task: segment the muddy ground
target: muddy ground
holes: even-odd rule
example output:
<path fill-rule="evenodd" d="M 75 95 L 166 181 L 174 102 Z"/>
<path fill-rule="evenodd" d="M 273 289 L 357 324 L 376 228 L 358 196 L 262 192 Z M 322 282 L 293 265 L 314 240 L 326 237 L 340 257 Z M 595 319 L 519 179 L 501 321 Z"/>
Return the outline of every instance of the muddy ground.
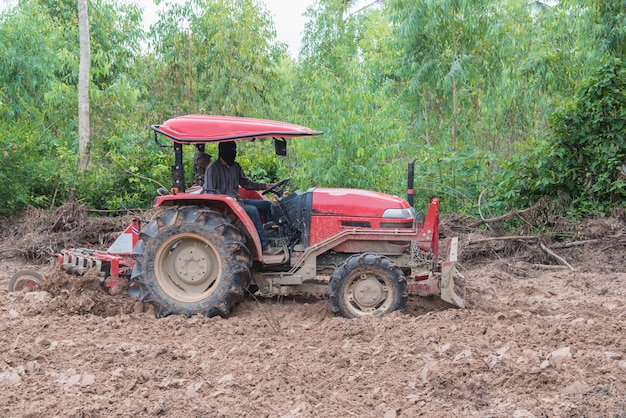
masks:
<path fill-rule="evenodd" d="M 607 230 L 593 237 L 578 235 L 569 239 L 575 246 L 551 245 L 561 262 L 531 240 L 481 241 L 472 234 L 462 234 L 461 269 L 467 281 L 467 309 L 456 309 L 435 298 L 410 297 L 405 310 L 385 317 L 348 320 L 332 315 L 325 299 L 256 299 L 249 294 L 229 318 L 179 317 L 155 318 L 152 311 L 125 295 L 109 296 L 99 286 L 96 278 L 49 273 L 55 283 L 44 292 L 7 292 L 8 280 L 16 271 L 27 268 L 45 271 L 45 265 L 14 255 L 0 259 L 0 417 L 134 417 L 138 416 L 199 417 L 626 417 L 626 242 L 621 237 L 621 226 L 609 225 Z"/>

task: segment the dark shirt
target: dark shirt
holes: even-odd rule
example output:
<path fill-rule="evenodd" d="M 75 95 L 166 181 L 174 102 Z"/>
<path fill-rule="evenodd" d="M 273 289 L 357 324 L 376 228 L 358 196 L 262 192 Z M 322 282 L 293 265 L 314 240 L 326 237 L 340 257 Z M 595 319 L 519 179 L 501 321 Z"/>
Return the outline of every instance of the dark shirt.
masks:
<path fill-rule="evenodd" d="M 244 173 L 240 165 L 236 162 L 230 165 L 225 164 L 222 159 L 213 162 L 207 167 L 204 178 L 204 190 L 215 193 L 227 195 L 239 199 L 238 186 L 248 190 L 265 190 L 265 183 L 261 183 L 250 180 Z"/>

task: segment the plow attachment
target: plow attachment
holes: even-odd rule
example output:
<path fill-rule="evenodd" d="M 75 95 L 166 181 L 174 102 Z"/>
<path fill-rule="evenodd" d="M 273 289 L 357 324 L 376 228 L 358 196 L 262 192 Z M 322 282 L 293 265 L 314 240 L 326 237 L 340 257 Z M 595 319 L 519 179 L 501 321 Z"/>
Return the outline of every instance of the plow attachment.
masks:
<path fill-rule="evenodd" d="M 141 227 L 139 218 L 134 218 L 129 226 L 125 230 L 106 251 L 100 251 L 80 248 L 63 250 L 55 255 L 59 268 L 72 274 L 81 275 L 92 269 L 97 269 L 100 281 L 107 289 L 110 294 L 114 294 L 118 293 L 120 288 L 127 286 L 135 262 L 131 257 L 132 250 L 139 240 L 139 234 Z"/>
<path fill-rule="evenodd" d="M 442 264 L 440 285 L 441 293 L 441 299 L 462 308 L 466 306 L 464 300 L 458 293 L 464 294 L 464 278 L 462 275 L 456 268 L 458 253 L 458 237 L 450 238 L 446 243 L 446 249 L 447 255 L 446 260 Z"/>
<path fill-rule="evenodd" d="M 65 249 L 53 255 L 51 260 L 52 268 L 56 267 L 71 274 L 82 275 L 91 270 L 95 270 L 102 285 L 112 294 L 119 293 L 120 289 L 127 287 L 135 261 L 131 257 L 132 249 L 139 239 L 140 221 L 137 217 L 106 251 L 81 248 L 75 248 Z M 17 272 L 9 281 L 9 292 L 25 289 L 34 290 L 39 290 L 44 280 L 44 274 L 28 270 Z"/>
<path fill-rule="evenodd" d="M 422 296 L 437 295 L 443 300 L 460 308 L 465 308 L 465 302 L 463 298 L 465 294 L 465 281 L 463 276 L 456 268 L 458 253 L 458 237 L 446 239 L 446 259 L 441 264 L 440 273 L 428 272 L 414 277 L 407 282 L 408 290 L 410 294 L 416 294 Z"/>

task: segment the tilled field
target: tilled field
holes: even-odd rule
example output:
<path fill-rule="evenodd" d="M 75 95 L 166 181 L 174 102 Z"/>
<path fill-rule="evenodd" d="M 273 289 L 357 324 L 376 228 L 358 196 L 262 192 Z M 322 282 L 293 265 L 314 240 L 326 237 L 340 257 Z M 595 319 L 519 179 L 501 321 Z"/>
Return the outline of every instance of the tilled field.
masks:
<path fill-rule="evenodd" d="M 600 245 L 590 248 L 583 247 L 566 254 L 575 269 L 545 270 L 515 259 L 461 263 L 467 282 L 468 309 L 455 309 L 436 299 L 410 298 L 405 311 L 384 317 L 348 320 L 331 315 L 325 299 L 256 299 L 249 295 L 229 318 L 179 317 L 155 318 L 153 312 L 126 295 L 110 296 L 100 289 L 95 279 L 68 277 L 47 292 L 7 293 L 7 281 L 14 272 L 27 268 L 42 269 L 15 258 L 0 261 L 0 417 L 112 417 L 116 416 L 213 417 L 435 417 L 626 417 L 626 274 L 624 269 L 626 250 L 623 244 L 608 251 Z"/>

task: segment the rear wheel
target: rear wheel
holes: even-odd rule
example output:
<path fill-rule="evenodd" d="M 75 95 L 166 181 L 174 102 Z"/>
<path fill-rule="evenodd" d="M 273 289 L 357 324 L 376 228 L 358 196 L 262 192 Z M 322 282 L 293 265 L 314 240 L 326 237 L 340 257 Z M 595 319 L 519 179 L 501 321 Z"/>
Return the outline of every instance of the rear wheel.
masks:
<path fill-rule="evenodd" d="M 8 287 L 8 291 L 11 292 L 26 290 L 27 291 L 35 291 L 40 289 L 43 279 L 43 275 L 35 271 L 27 270 L 23 270 L 16 273 L 10 278 Z"/>
<path fill-rule="evenodd" d="M 188 316 L 200 313 L 210 317 L 218 315 L 225 316 L 242 299 L 243 293 L 251 281 L 249 268 L 250 256 L 242 234 L 223 214 L 196 206 L 189 206 L 169 210 L 164 212 L 142 229 L 141 239 L 133 250 L 133 257 L 136 261 L 131 280 L 139 285 L 139 296 L 142 302 L 153 303 L 158 316 L 166 316 L 172 314 L 182 314 Z"/>
<path fill-rule="evenodd" d="M 331 277 L 329 285 L 329 301 L 331 310 L 347 318 L 353 318 L 365 316 L 380 316 L 394 311 L 403 309 L 408 296 L 406 280 L 402 270 L 395 265 L 388 257 L 378 255 L 374 253 L 365 253 L 351 256 L 336 269 Z"/>

